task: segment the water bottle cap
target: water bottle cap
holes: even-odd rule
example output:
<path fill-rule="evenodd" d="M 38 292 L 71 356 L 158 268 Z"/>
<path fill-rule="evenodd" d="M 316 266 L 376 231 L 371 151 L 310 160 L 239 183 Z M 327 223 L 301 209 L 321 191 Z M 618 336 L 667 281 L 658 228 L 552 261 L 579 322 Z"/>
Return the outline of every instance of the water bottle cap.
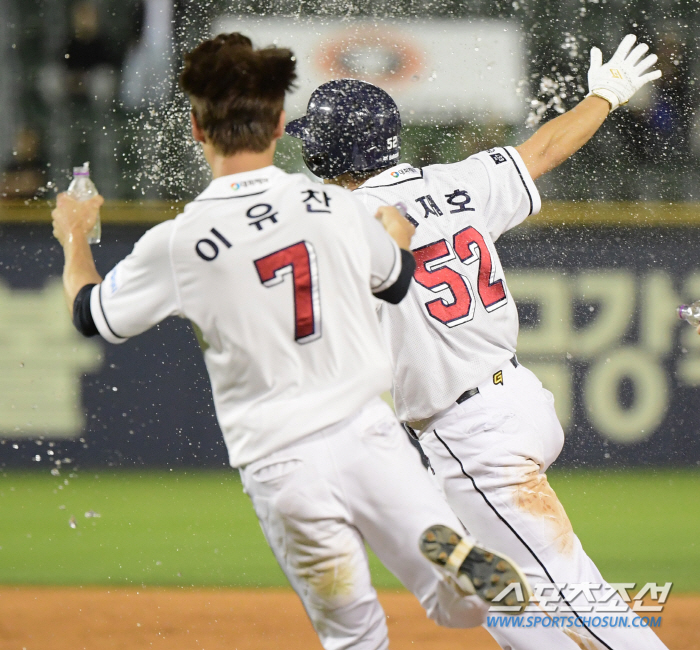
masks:
<path fill-rule="evenodd" d="M 394 207 L 400 212 L 403 217 L 406 217 L 407 213 L 407 207 L 405 203 L 401 202 L 394 203 Z"/>
<path fill-rule="evenodd" d="M 679 319 L 684 320 L 683 316 L 686 309 L 687 309 L 687 305 L 683 304 L 678 306 L 677 312 Z"/>
<path fill-rule="evenodd" d="M 85 162 L 82 166 L 78 166 L 73 168 L 73 176 L 89 176 L 89 162 Z"/>

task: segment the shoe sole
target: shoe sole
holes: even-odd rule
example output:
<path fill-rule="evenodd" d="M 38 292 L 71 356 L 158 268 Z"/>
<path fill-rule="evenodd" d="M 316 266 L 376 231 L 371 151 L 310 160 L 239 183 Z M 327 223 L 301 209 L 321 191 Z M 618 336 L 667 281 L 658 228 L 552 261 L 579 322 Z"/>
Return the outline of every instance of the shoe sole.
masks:
<path fill-rule="evenodd" d="M 474 593 L 489 604 L 510 584 L 520 584 L 524 601 L 520 603 L 516 591 L 512 589 L 498 605 L 520 608 L 506 613 L 517 614 L 524 612 L 531 597 L 531 592 L 525 577 L 512 560 L 501 554 L 484 548 L 469 541 L 445 525 L 436 525 L 427 529 L 421 536 L 419 545 L 422 553 L 427 559 L 454 578 L 463 590 Z"/>

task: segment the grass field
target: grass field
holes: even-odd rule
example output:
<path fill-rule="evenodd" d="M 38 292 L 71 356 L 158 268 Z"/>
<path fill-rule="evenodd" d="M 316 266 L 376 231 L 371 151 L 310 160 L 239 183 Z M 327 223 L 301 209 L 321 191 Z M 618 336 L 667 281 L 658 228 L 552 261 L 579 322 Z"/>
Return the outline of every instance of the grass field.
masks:
<path fill-rule="evenodd" d="M 285 585 L 285 580 L 263 538 L 251 506 L 235 471 L 177 471 L 167 472 L 81 472 L 54 477 L 47 473 L 3 472 L 0 476 L 0 584 L 8 584 L 240 586 L 249 587 Z M 584 547 L 610 582 L 674 582 L 674 591 L 700 592 L 700 517 L 698 513 L 700 471 L 603 471 L 550 472 L 550 480 L 565 506 Z M 373 571 L 377 587 L 392 588 L 400 585 L 373 557 Z M 91 510 L 100 517 L 84 517 Z M 68 525 L 72 515 L 78 527 Z"/>

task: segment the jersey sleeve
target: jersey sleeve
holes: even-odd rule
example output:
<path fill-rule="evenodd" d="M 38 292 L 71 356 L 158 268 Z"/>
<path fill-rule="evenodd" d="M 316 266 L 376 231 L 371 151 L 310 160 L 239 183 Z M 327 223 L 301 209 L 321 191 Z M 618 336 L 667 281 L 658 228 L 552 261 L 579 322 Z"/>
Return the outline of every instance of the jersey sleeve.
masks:
<path fill-rule="evenodd" d="M 522 159 L 514 147 L 496 147 L 476 154 L 463 161 L 448 166 L 453 177 L 469 178 L 471 185 L 477 185 L 482 209 L 491 237 L 495 240 L 505 232 L 524 221 L 527 217 L 538 213 L 542 207 L 539 193 Z"/>
<path fill-rule="evenodd" d="M 179 314 L 179 301 L 170 258 L 170 241 L 174 226 L 174 221 L 167 221 L 149 230 L 136 244 L 132 252 L 112 269 L 101 283 L 93 287 L 90 296 L 90 311 L 95 325 L 100 335 L 109 342 L 117 344 L 145 331 L 169 316 Z"/>
<path fill-rule="evenodd" d="M 395 304 L 399 302 L 406 294 L 415 266 L 415 262 L 411 253 L 401 250 L 377 219 L 373 217 L 359 200 L 354 200 L 362 226 L 363 234 L 369 246 L 371 275 L 370 282 L 372 293 L 381 300 Z"/>

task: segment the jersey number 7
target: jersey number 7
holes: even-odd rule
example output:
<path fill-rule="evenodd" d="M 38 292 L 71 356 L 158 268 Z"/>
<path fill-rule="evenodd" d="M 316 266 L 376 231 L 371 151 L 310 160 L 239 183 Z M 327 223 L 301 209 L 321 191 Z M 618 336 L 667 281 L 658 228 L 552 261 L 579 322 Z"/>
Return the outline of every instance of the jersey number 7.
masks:
<path fill-rule="evenodd" d="M 318 285 L 318 274 L 315 251 L 312 243 L 302 241 L 254 261 L 261 282 L 264 286 L 271 287 L 282 283 L 288 275 L 292 275 L 294 291 L 295 321 L 295 339 L 297 343 L 304 344 L 315 340 L 321 337 L 320 316 L 320 305 Z"/>
<path fill-rule="evenodd" d="M 507 296 L 502 279 L 495 280 L 491 254 L 481 234 L 471 226 L 454 234 L 452 249 L 446 240 L 440 240 L 419 248 L 413 251 L 417 266 L 414 277 L 418 283 L 436 293 L 447 290 L 452 294 L 452 302 L 440 298 L 427 302 L 426 307 L 430 316 L 449 327 L 453 327 L 472 320 L 474 316 L 473 291 L 466 277 L 446 266 L 448 262 L 458 257 L 461 262 L 468 265 L 478 262 L 478 293 L 487 312 L 494 311 L 507 302 Z"/>

